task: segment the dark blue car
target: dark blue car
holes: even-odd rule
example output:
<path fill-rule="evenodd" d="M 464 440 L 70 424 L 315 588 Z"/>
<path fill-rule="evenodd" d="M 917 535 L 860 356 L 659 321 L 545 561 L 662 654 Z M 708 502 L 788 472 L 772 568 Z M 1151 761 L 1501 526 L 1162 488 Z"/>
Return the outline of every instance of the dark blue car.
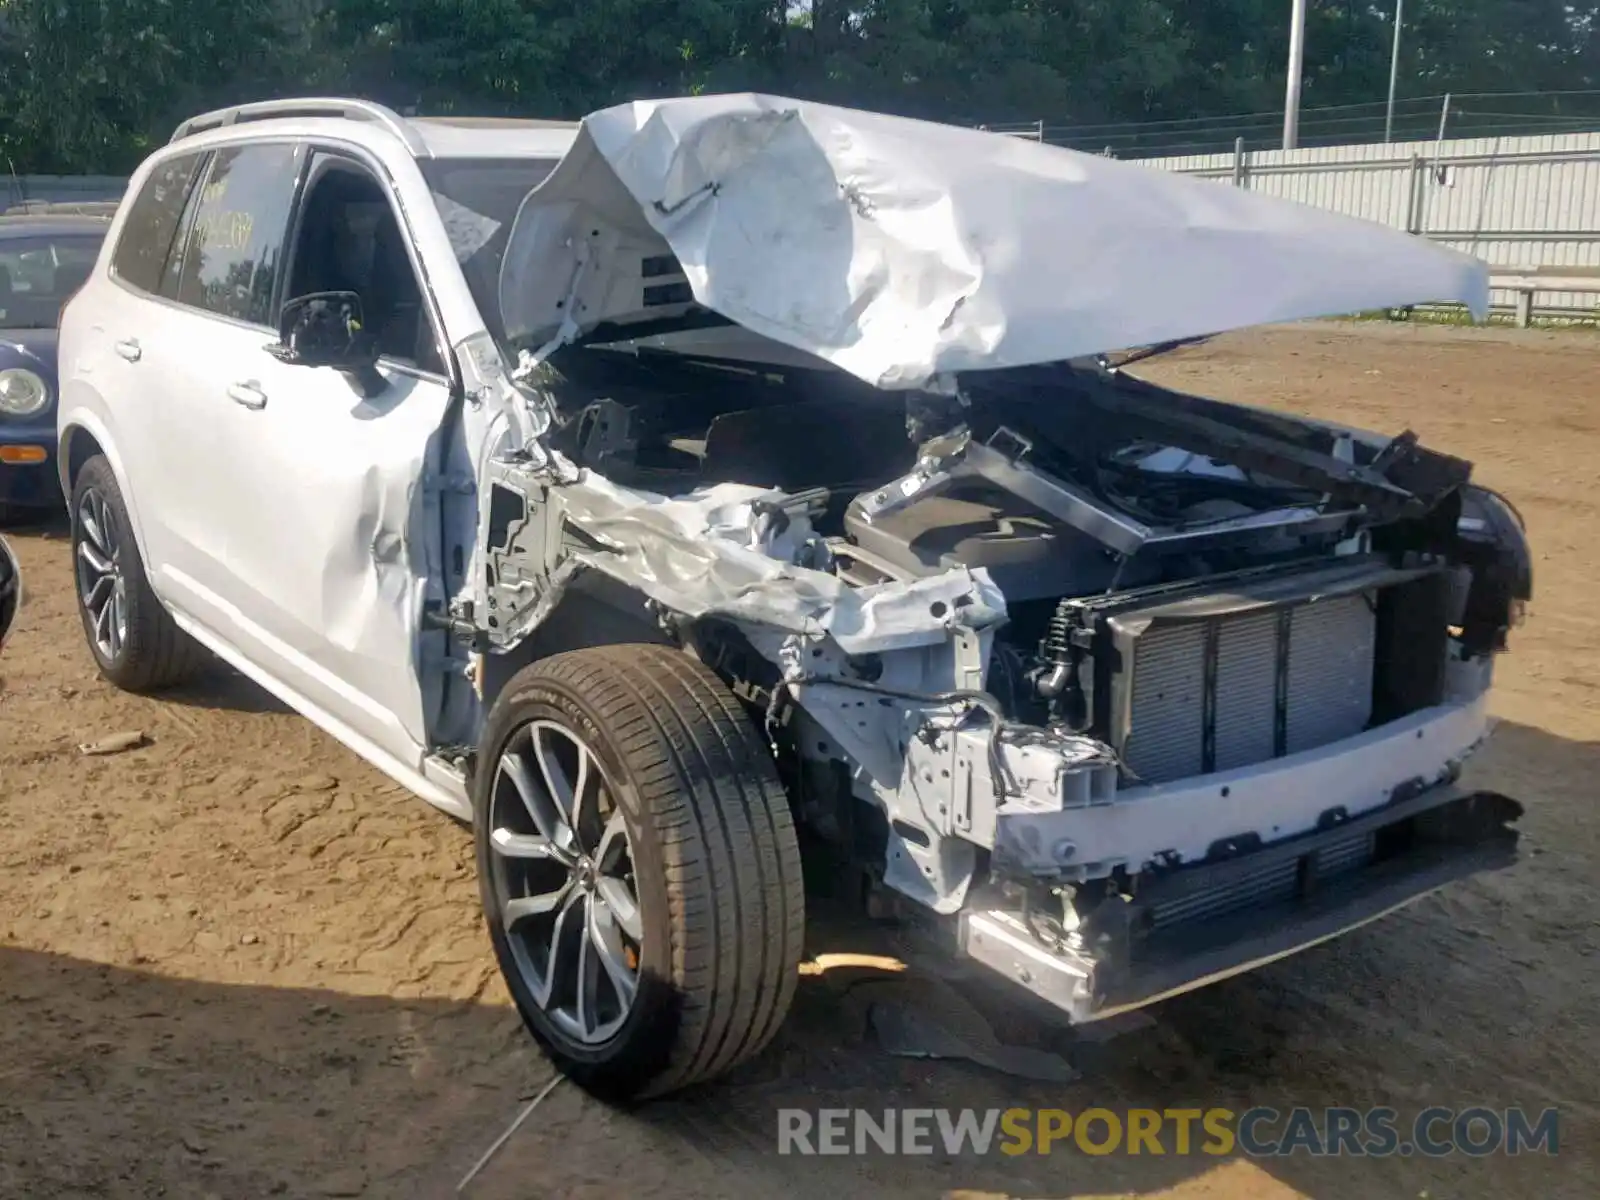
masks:
<path fill-rule="evenodd" d="M 42 213 L 0 217 L 0 524 L 61 503 L 56 465 L 57 327 L 62 306 L 90 275 L 110 223 L 104 217 Z"/>

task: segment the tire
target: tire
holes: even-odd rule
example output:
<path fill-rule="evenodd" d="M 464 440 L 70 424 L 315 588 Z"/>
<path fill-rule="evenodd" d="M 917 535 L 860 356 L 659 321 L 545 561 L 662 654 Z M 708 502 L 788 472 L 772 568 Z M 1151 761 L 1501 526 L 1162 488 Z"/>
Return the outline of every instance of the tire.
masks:
<path fill-rule="evenodd" d="M 703 665 L 678 650 L 641 643 L 563 653 L 524 669 L 511 678 L 489 714 L 472 783 L 480 884 L 486 920 L 499 964 L 525 1024 L 563 1072 L 592 1093 L 615 1103 L 658 1096 L 716 1077 L 759 1053 L 777 1032 L 793 999 L 805 920 L 800 854 L 791 814 L 770 754 L 732 693 Z M 592 783 L 579 791 L 578 820 L 563 823 L 550 799 L 571 796 L 574 776 Z M 576 764 L 586 752 L 590 766 L 580 775 Z M 616 831 L 628 840 L 618 856 Z"/>
<path fill-rule="evenodd" d="M 176 685 L 195 677 L 209 660 L 204 649 L 180 630 L 150 588 L 118 484 L 108 461 L 98 454 L 83 465 L 75 482 L 71 506 L 71 532 L 76 600 L 88 645 L 102 676 L 124 691 L 146 692 Z"/>

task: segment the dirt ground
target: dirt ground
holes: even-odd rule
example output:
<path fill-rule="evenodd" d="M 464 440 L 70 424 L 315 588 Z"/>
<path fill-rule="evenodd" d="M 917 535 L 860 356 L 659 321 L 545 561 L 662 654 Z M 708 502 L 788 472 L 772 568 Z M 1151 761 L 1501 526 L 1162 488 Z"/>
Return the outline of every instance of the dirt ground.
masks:
<path fill-rule="evenodd" d="M 951 1191 L 1034 1198 L 1134 1195 L 1180 1198 L 1585 1197 L 1597 1195 L 1600 816 L 1600 613 L 1592 598 L 1600 573 L 1600 340 L 1591 335 L 1371 325 L 1314 326 L 1261 332 L 1175 355 L 1149 372 L 1206 393 L 1286 407 L 1388 431 L 1416 428 L 1432 446 L 1471 458 L 1525 513 L 1537 552 L 1536 603 L 1501 670 L 1495 707 L 1505 722 L 1471 778 L 1526 802 L 1524 861 L 1506 874 L 1460 885 L 1342 940 L 1156 1008 L 1150 1024 L 1091 1042 L 1010 1008 L 994 1022 L 1008 1040 L 1066 1054 L 1083 1072 L 1070 1086 L 1031 1084 L 972 1065 L 888 1058 L 865 1027 L 863 997 L 831 975 L 807 980 L 781 1041 L 751 1068 L 699 1095 L 622 1115 L 559 1085 L 462 1193 L 470 1197 L 939 1196 Z M 160 702 L 121 695 L 96 678 L 74 614 L 64 530 L 53 527 L 13 535 L 33 595 L 0 671 L 0 1198 L 42 1200 L 71 1197 L 446 1197 L 551 1073 L 511 1012 L 480 926 L 468 835 L 246 682 L 225 673 Z M 1560 1108 L 1559 1156 L 1216 1161 L 1202 1156 L 783 1158 L 774 1153 L 778 1107 L 1108 1107 L 1393 1106 L 1405 1114 L 1430 1105 Z M 77 744 L 129 729 L 147 733 L 149 746 L 113 757 L 82 758 Z M 852 946 L 865 932 L 817 926 L 815 943 Z"/>

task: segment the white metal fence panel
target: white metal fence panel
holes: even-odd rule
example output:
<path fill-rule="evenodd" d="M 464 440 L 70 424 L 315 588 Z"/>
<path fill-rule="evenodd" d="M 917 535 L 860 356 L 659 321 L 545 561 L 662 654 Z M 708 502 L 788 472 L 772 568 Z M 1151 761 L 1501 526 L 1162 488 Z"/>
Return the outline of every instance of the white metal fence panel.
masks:
<path fill-rule="evenodd" d="M 61 202 L 119 201 L 126 188 L 127 180 L 121 177 L 99 176 L 23 175 L 0 174 L 0 211 L 30 201 Z"/>
<path fill-rule="evenodd" d="M 1564 266 L 1600 268 L 1600 133 L 1506 138 L 1483 138 L 1171 157 L 1139 160 L 1144 165 L 1215 180 L 1422 234 L 1485 259 L 1496 268 L 1515 269 Z M 1549 313 L 1595 312 L 1593 294 L 1542 293 L 1537 307 Z M 1494 303 L 1507 306 L 1515 300 L 1511 293 L 1495 292 Z"/>

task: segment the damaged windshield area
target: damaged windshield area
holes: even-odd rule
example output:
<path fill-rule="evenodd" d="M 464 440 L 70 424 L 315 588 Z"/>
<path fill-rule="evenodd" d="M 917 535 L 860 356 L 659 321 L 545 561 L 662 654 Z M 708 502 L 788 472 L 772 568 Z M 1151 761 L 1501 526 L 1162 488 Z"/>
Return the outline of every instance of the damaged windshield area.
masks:
<path fill-rule="evenodd" d="M 489 159 L 449 158 L 418 160 L 448 234 L 454 253 L 488 328 L 499 339 L 503 334 L 498 281 L 512 225 L 523 199 L 548 176 L 556 164 L 556 159 Z"/>

